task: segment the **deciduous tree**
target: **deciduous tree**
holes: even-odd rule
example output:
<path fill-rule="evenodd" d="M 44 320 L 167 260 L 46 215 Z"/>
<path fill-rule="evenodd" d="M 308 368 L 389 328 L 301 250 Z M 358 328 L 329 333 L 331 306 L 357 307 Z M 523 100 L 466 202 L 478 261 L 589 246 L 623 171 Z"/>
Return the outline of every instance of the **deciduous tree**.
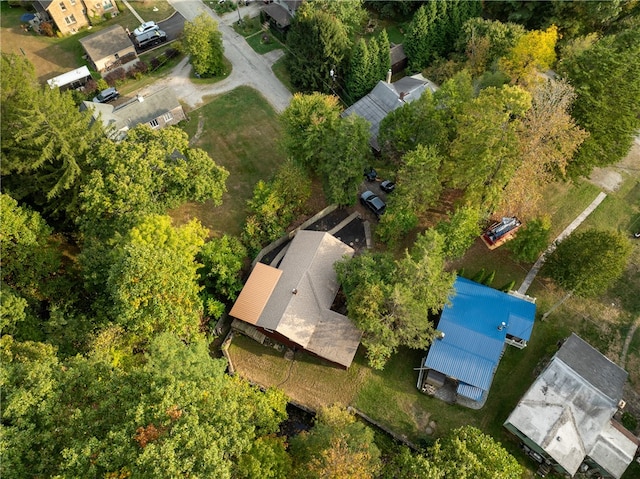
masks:
<path fill-rule="evenodd" d="M 556 59 L 555 49 L 558 38 L 558 31 L 556 26 L 552 25 L 544 31 L 538 30 L 530 31 L 521 36 L 505 57 L 500 60 L 500 66 L 511 78 L 512 82 L 526 86 L 534 84 L 539 81 L 538 72 L 544 72 L 553 67 Z"/>
<path fill-rule="evenodd" d="M 524 226 L 518 230 L 517 236 L 505 245 L 514 255 L 520 261 L 532 263 L 536 261 L 539 256 L 548 246 L 550 238 L 551 219 L 547 216 L 531 219 Z"/>
<path fill-rule="evenodd" d="M 574 89 L 564 80 L 549 80 L 537 85 L 532 94 L 532 106 L 526 113 L 517 132 L 519 157 L 517 169 L 507 184 L 500 203 L 496 209 L 496 213 L 505 216 L 516 215 L 523 219 L 535 216 L 538 212 L 539 204 L 542 197 L 542 189 L 552 181 L 565 178 L 567 169 L 573 160 L 577 150 L 588 134 L 577 125 L 570 112 L 575 98 Z"/>
<path fill-rule="evenodd" d="M 440 439 L 429 449 L 428 453 L 433 464 L 443 472 L 443 479 L 519 479 L 523 474 L 522 468 L 515 458 L 508 453 L 499 442 L 472 426 L 464 426 L 452 431 L 444 439 Z"/>
<path fill-rule="evenodd" d="M 480 209 L 467 206 L 461 206 L 455 210 L 448 220 L 438 223 L 436 229 L 444 238 L 444 252 L 447 258 L 455 259 L 463 256 L 481 232 L 480 226 L 481 214 Z"/>
<path fill-rule="evenodd" d="M 320 409 L 313 428 L 308 432 L 303 432 L 292 439 L 291 448 L 295 463 L 296 477 L 305 478 L 315 478 L 348 479 L 356 477 L 366 479 L 375 477 L 380 467 L 380 452 L 375 444 L 373 431 L 361 422 L 357 421 L 353 414 L 338 406 L 331 406 Z"/>
<path fill-rule="evenodd" d="M 566 290 L 578 296 L 588 297 L 597 295 L 603 292 L 612 285 L 614 281 L 622 275 L 631 251 L 631 245 L 628 239 L 621 233 L 614 231 L 602 231 L 594 229 L 589 229 L 581 232 L 574 233 L 560 243 L 552 254 L 548 256 L 542 269 L 542 273 L 550 277 Z"/>
<path fill-rule="evenodd" d="M 225 71 L 224 56 L 223 57 L 224 48 L 222 42 L 222 36 L 218 29 L 217 23 L 207 13 L 202 13 L 191 22 L 185 22 L 183 36 L 181 43 L 181 48 L 184 53 L 190 56 L 191 62 L 197 75 L 206 77 L 222 75 Z"/>
<path fill-rule="evenodd" d="M 168 331 L 185 340 L 192 340 L 198 332 L 204 306 L 199 296 L 198 276 L 197 271 L 199 266 L 194 258 L 204 243 L 206 231 L 196 220 L 179 228 L 174 228 L 168 216 L 149 215 L 142 222 L 131 230 L 116 249 L 107 282 L 107 290 L 112 302 L 112 319 L 142 341 L 150 339 L 159 332 Z"/>

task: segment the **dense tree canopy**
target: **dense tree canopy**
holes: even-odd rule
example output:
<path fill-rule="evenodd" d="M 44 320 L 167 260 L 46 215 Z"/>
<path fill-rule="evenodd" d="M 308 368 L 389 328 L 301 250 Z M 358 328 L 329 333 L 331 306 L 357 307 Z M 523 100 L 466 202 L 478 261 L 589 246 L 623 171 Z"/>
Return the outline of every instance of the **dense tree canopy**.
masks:
<path fill-rule="evenodd" d="M 624 234 L 614 231 L 602 231 L 594 229 L 590 229 L 574 233 L 560 243 L 552 254 L 548 256 L 543 267 L 542 272 L 552 278 L 561 286 L 579 296 L 593 296 L 603 293 L 617 279 L 622 275 L 631 251 L 631 244 Z"/>
<path fill-rule="evenodd" d="M 522 468 L 515 458 L 508 453 L 499 442 L 472 426 L 464 426 L 450 432 L 444 439 L 439 439 L 429 450 L 429 456 L 431 460 L 443 473 L 441 477 L 445 479 L 519 479 L 522 475 Z"/>
<path fill-rule="evenodd" d="M 255 460 L 284 454 L 284 443 L 280 440 L 262 440 L 274 432 L 286 414 L 284 395 L 273 390 L 262 392 L 237 379 L 226 375 L 224 361 L 211 359 L 206 342 L 199 340 L 187 346 L 175 337 L 164 334 L 153 340 L 145 365 L 129 371 L 114 368 L 99 357 L 73 358 L 61 363 L 52 347 L 39 343 L 20 343 L 7 336 L 2 337 L 2 413 L 3 429 L 1 477 L 18 478 L 32 475 L 78 477 L 125 477 L 156 478 L 186 476 L 229 478 L 234 476 L 249 455 Z M 268 471 L 272 465 L 264 463 L 263 468 Z M 285 474 L 266 476 L 284 478 Z M 263 454 L 255 454 L 255 449 L 261 449 Z"/>
<path fill-rule="evenodd" d="M 224 50 L 222 42 L 222 36 L 218 29 L 217 23 L 207 13 L 203 13 L 190 22 L 185 22 L 182 40 L 180 45 L 183 52 L 189 56 L 195 72 L 198 76 L 215 76 L 223 74 L 225 70 L 224 58 L 223 54 Z"/>
<path fill-rule="evenodd" d="M 338 18 L 322 9 L 318 9 L 314 6 L 314 2 L 305 2 L 298 8 L 287 36 L 287 48 L 286 61 L 292 84 L 302 92 L 315 92 L 330 93 L 333 87 L 331 75 L 331 70 L 339 72 L 343 70 L 346 56 L 350 43 L 345 26 Z"/>
<path fill-rule="evenodd" d="M 349 316 L 364 333 L 362 344 L 366 347 L 369 364 L 376 369 L 382 369 L 390 356 L 401 345 L 422 350 L 429 345 L 435 333 L 434 326 L 429 317 L 444 306 L 452 289 L 455 275 L 444 270 L 443 238 L 433 230 L 420 235 L 410 252 L 406 252 L 403 258 L 395 260 L 387 253 L 366 253 L 341 262 L 336 265 L 339 280 L 344 288 Z"/>
<path fill-rule="evenodd" d="M 294 477 L 302 479 L 322 479 L 326 478 L 337 479 L 349 479 L 354 478 L 373 479 L 380 467 L 380 452 L 375 444 L 373 431 L 355 418 L 353 414 L 338 406 L 330 406 L 319 409 L 313 428 L 307 432 L 303 432 L 291 440 L 291 449 L 294 460 Z"/>
<path fill-rule="evenodd" d="M 8 189 L 17 200 L 26 199 L 52 214 L 64 219 L 67 213 L 72 214 L 76 207 L 76 199 L 83 177 L 90 171 L 89 160 L 93 151 L 103 138 L 101 123 L 93 121 L 89 113 L 79 111 L 70 92 L 61 92 L 56 88 L 43 88 L 37 85 L 33 68 L 24 57 L 2 53 L 2 121 L 0 125 L 1 137 L 3 188 Z"/>
<path fill-rule="evenodd" d="M 637 60 L 640 56 L 640 27 L 636 26 L 618 34 L 604 37 L 589 48 L 580 51 L 574 56 L 563 59 L 559 66 L 559 71 L 566 76 L 575 89 L 577 96 L 572 113 L 578 124 L 591 135 L 584 141 L 570 170 L 571 175 L 588 175 L 593 167 L 610 165 L 622 159 L 628 152 L 632 144 L 633 138 L 640 126 L 640 64 Z"/>
<path fill-rule="evenodd" d="M 181 227 L 174 229 L 168 216 L 149 215 L 133 228 L 115 249 L 107 281 L 107 291 L 110 297 L 113 320 L 141 340 L 148 340 L 160 332 L 169 331 L 181 339 L 190 340 L 197 334 L 203 312 L 203 305 L 199 293 L 196 255 L 204 243 L 207 231 L 195 220 Z"/>

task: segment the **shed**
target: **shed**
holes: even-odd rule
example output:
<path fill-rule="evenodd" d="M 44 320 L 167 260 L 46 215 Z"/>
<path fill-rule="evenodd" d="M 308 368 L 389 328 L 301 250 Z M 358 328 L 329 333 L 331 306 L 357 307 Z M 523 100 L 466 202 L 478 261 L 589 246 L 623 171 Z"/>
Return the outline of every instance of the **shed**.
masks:
<path fill-rule="evenodd" d="M 328 233 L 317 231 L 301 230 L 296 234 L 278 268 L 261 263 L 257 263 L 230 312 L 230 316 L 255 326 L 265 335 L 292 347 L 303 349 L 347 369 L 353 360 L 362 334 L 347 317 L 330 309 L 339 287 L 333 265 L 345 256 L 353 256 L 353 249 Z"/>
<path fill-rule="evenodd" d="M 629 374 L 573 333 L 565 342 L 521 399 L 504 424 L 506 428 L 520 439 L 533 458 L 560 473 L 572 476 L 579 471 L 585 472 L 590 471 L 590 476 L 618 479 L 622 476 L 636 454 L 640 440 L 613 419 L 618 409 L 624 407 L 623 388 Z"/>
<path fill-rule="evenodd" d="M 88 80 L 92 78 L 87 66 L 84 66 L 57 76 L 46 81 L 51 89 L 57 87 L 62 91 L 70 89 L 75 89 L 84 86 Z"/>
<path fill-rule="evenodd" d="M 536 307 L 534 301 L 514 296 L 458 276 L 454 284 L 455 292 L 443 310 L 438 325 L 441 336 L 433 341 L 423 365 L 427 369 L 434 370 L 457 382 L 457 394 L 475 401 L 481 401 L 488 394 L 493 378 L 506 344 L 514 340 L 521 345 L 530 339 L 535 317 Z"/>
<path fill-rule="evenodd" d="M 105 72 L 113 69 L 125 63 L 137 60 L 137 54 L 131 40 L 121 25 L 114 25 L 96 33 L 80 39 L 80 41 L 89 59 L 96 71 Z"/>

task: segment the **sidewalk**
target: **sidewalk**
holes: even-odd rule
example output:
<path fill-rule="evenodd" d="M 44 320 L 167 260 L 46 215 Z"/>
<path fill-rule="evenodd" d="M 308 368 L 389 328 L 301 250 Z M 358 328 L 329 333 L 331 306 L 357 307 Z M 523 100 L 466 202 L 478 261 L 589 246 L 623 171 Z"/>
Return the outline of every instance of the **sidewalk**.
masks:
<path fill-rule="evenodd" d="M 141 24 L 145 22 L 144 21 L 142 18 L 135 10 L 130 4 L 127 0 L 122 0 L 123 3 L 131 12 L 140 22 Z"/>
<path fill-rule="evenodd" d="M 601 192 L 585 210 L 571 223 L 561 233 L 542 254 L 531 268 L 517 292 L 523 295 L 525 295 L 542 266 L 547 256 L 555 250 L 558 244 L 576 229 L 600 204 L 607 196 L 604 192 Z"/>

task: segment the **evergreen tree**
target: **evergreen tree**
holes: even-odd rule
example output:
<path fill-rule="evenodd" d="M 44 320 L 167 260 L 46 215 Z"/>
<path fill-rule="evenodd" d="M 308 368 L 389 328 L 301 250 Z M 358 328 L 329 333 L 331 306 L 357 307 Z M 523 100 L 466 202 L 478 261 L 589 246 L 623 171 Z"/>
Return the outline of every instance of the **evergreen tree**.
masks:
<path fill-rule="evenodd" d="M 369 75 L 371 59 L 366 41 L 361 38 L 354 46 L 350 59 L 350 64 L 346 81 L 346 88 L 351 100 L 355 101 L 366 95 L 369 91 Z"/>
<path fill-rule="evenodd" d="M 382 80 L 386 79 L 388 71 L 391 69 L 390 44 L 386 29 L 383 29 L 378 36 L 379 54 L 376 85 L 378 80 Z"/>

